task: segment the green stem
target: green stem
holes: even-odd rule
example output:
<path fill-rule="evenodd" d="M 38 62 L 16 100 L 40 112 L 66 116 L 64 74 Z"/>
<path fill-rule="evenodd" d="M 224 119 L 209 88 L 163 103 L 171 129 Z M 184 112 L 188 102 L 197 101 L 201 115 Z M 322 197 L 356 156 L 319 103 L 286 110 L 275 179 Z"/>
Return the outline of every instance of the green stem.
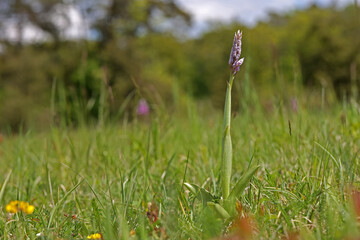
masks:
<path fill-rule="evenodd" d="M 225 101 L 224 112 L 223 137 L 222 146 L 222 161 L 221 174 L 222 194 L 224 199 L 228 198 L 230 191 L 230 184 L 232 164 L 232 145 L 230 132 L 231 116 L 231 93 L 234 76 L 232 73 L 229 80 L 227 84 L 227 88 Z"/>

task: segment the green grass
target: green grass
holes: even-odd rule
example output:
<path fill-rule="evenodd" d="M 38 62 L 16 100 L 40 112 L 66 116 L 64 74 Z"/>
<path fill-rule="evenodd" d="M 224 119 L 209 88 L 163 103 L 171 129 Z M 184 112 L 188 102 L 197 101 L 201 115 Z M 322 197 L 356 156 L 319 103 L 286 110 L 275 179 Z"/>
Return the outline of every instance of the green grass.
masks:
<path fill-rule="evenodd" d="M 106 124 L 102 127 L 81 127 L 75 130 L 54 128 L 44 133 L 29 132 L 16 136 L 6 136 L 0 146 L 0 190 L 0 239 L 84 239 L 92 233 L 102 233 L 105 239 L 209 239 L 223 236 L 229 232 L 229 223 L 221 220 L 183 187 L 184 181 L 198 184 L 217 196 L 221 195 L 219 176 L 221 157 L 222 125 L 222 113 L 202 108 L 198 111 L 194 105 L 189 104 L 187 111 L 180 110 L 173 116 L 159 114 L 151 119 L 138 119 L 131 123 Z M 272 111 L 266 114 L 257 106 L 241 112 L 232 121 L 233 158 L 232 185 L 252 166 L 261 166 L 242 195 L 238 197 L 242 207 L 242 213 L 251 224 L 254 239 L 269 239 L 290 238 L 296 233 L 304 239 L 354 239 L 359 236 L 359 227 L 351 199 L 351 191 L 360 187 L 359 170 L 360 132 L 358 105 L 336 106 L 330 109 L 307 109 L 301 105 L 298 112 L 275 105 Z M 30 215 L 19 213 L 10 216 L 4 209 L 8 202 L 16 199 L 31 202 L 35 207 L 35 212 Z M 289 120 L 291 124 L 291 136 L 289 128 Z M 133 229 L 136 235 L 129 234 Z"/>

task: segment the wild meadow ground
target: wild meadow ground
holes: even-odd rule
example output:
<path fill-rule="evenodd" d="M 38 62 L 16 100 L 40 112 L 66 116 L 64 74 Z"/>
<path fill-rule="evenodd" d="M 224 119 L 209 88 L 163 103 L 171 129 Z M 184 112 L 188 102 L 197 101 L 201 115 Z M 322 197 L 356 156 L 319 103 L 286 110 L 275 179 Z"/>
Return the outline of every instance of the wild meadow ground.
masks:
<path fill-rule="evenodd" d="M 172 115 L 161 113 L 131 122 L 122 121 L 115 124 L 106 124 L 102 127 L 54 128 L 46 132 L 29 131 L 19 135 L 4 135 L 0 147 L 1 152 L 0 159 L 0 239 L 83 239 L 101 237 L 106 240 L 117 239 L 359 239 L 360 193 L 359 153 L 360 149 L 360 129 L 359 106 L 355 104 L 346 104 L 324 109 L 308 109 L 305 105 L 293 110 L 276 106 L 268 113 L 256 108 L 241 112 L 232 120 L 233 168 L 231 182 L 235 182 L 250 166 L 261 165 L 242 195 L 238 196 L 237 214 L 227 221 L 220 220 L 209 208 L 205 207 L 183 186 L 183 182 L 191 182 L 203 187 L 216 196 L 221 196 L 219 173 L 221 156 L 222 112 L 209 112 L 189 104 L 186 111 Z M 17 213 L 9 213 L 5 207 L 12 200 L 24 201 L 34 206 L 34 211 L 30 214 L 18 209 Z"/>

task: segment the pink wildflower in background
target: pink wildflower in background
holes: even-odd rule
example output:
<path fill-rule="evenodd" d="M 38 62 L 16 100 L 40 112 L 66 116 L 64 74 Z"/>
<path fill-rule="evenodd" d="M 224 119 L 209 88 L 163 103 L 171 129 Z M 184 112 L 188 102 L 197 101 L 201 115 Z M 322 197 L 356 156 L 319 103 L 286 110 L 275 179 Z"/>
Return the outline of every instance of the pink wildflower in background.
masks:
<path fill-rule="evenodd" d="M 150 113 L 150 109 L 148 104 L 146 100 L 144 99 L 140 99 L 140 100 L 137 107 L 136 111 L 137 115 L 143 116 L 144 115 L 148 115 Z"/>

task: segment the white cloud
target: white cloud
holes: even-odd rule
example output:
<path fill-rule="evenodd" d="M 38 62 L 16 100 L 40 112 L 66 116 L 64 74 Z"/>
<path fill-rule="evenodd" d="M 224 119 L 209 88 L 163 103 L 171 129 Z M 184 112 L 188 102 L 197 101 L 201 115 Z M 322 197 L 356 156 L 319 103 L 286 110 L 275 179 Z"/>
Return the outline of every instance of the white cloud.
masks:
<path fill-rule="evenodd" d="M 60 29 L 62 29 L 62 36 L 67 39 L 72 39 L 83 38 L 87 36 L 88 28 L 86 22 L 76 7 L 72 5 L 58 5 L 56 9 L 55 8 L 55 13 L 53 17 L 53 21 L 57 24 Z M 68 19 L 64 18 L 65 15 Z"/>
<path fill-rule="evenodd" d="M 21 31 L 19 30 L 16 22 L 9 21 L 6 25 L 4 31 L 5 31 L 5 35 L 8 40 L 16 42 L 19 41 L 20 37 L 20 31 L 21 33 L 21 38 L 26 42 L 32 42 L 41 41 L 47 38 L 46 34 L 45 34 L 32 24 L 28 22 L 23 24 L 22 26 L 22 30 Z"/>
<path fill-rule="evenodd" d="M 335 0 L 246 0 L 178 0 L 179 3 L 192 14 L 197 24 L 202 24 L 209 20 L 215 20 L 228 21 L 235 18 L 246 24 L 251 25 L 255 24 L 259 20 L 264 19 L 269 11 L 282 12 L 305 7 L 312 3 L 315 3 L 322 6 L 331 4 Z M 354 0 L 337 0 L 336 2 L 339 7 L 354 2 Z"/>
<path fill-rule="evenodd" d="M 52 13 L 52 22 L 58 26 L 60 30 L 60 34 L 62 38 L 69 39 L 76 39 L 83 38 L 87 37 L 88 29 L 88 25 L 81 15 L 78 9 L 74 5 L 70 5 L 58 4 Z M 21 36 L 24 42 L 35 42 L 47 40 L 49 36 L 30 22 L 25 22 L 22 26 Z M 10 20 L 6 23 L 5 32 L 5 36 L 11 41 L 18 41 L 20 37 L 19 35 L 20 33 L 16 22 Z"/>

